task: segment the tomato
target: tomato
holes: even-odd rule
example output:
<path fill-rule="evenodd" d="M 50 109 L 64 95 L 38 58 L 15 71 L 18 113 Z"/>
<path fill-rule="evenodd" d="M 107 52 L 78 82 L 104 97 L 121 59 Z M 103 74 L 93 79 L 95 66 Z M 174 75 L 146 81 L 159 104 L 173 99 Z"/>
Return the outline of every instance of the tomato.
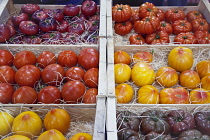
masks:
<path fill-rule="evenodd" d="M 16 53 L 14 57 L 14 66 L 18 69 L 25 65 L 35 65 L 36 63 L 36 57 L 34 53 L 30 51 L 21 51 L 17 53 Z"/>
<path fill-rule="evenodd" d="M 80 7 L 77 5 L 72 4 L 68 4 L 64 6 L 63 9 L 63 13 L 67 16 L 72 16 L 73 17 L 79 14 L 80 10 Z"/>
<path fill-rule="evenodd" d="M 205 76 L 210 75 L 210 68 L 209 70 L 210 66 L 210 61 L 208 60 L 203 60 L 205 61 L 201 61 L 196 64 L 196 72 L 198 73 L 200 78 L 203 78 Z"/>
<path fill-rule="evenodd" d="M 144 85 L 146 86 L 142 86 L 138 91 L 138 98 L 137 102 L 139 103 L 146 104 L 158 104 L 159 102 L 159 94 L 158 89 L 151 85 Z"/>
<path fill-rule="evenodd" d="M 15 84 L 15 75 L 16 71 L 11 67 L 7 65 L 2 65 L 4 66 L 0 66 L 0 83 L 6 83 Z"/>
<path fill-rule="evenodd" d="M 132 10 L 130 6 L 128 5 L 127 5 L 119 4 L 121 5 L 117 4 L 116 5 L 112 7 L 112 20 L 116 22 L 125 22 L 129 20 L 131 18 L 132 14 Z"/>
<path fill-rule="evenodd" d="M 164 21 L 165 19 L 165 12 L 162 10 L 160 9 L 159 8 L 156 16 L 158 17 L 160 21 Z"/>
<path fill-rule="evenodd" d="M 98 94 L 98 89 L 94 88 L 90 88 L 89 91 L 88 89 L 84 95 L 83 99 L 83 103 L 89 104 L 94 103 L 96 103 L 96 98 Z"/>
<path fill-rule="evenodd" d="M 38 101 L 36 102 L 40 103 L 49 104 L 51 103 L 58 104 L 61 102 L 61 92 L 57 87 L 51 86 L 46 86 L 48 87 L 44 87 L 43 90 L 42 88 L 38 94 Z"/>
<path fill-rule="evenodd" d="M 37 63 L 40 68 L 44 68 L 49 65 L 51 64 L 55 64 L 56 62 L 56 57 L 54 53 L 49 51 L 43 51 L 42 54 L 41 52 L 37 58 Z"/>
<path fill-rule="evenodd" d="M 164 31 L 160 31 L 155 33 L 149 34 L 146 36 L 146 43 L 149 44 L 164 44 L 169 43 L 170 39 L 169 41 L 169 37 L 168 33 L 167 33 Z"/>
<path fill-rule="evenodd" d="M 84 48 L 86 49 L 82 49 L 79 54 L 78 57 L 78 64 L 86 70 L 90 69 L 91 68 L 98 68 L 99 66 L 99 54 L 98 50 L 97 50 L 93 48 Z"/>
<path fill-rule="evenodd" d="M 33 65 L 26 65 L 17 70 L 17 71 L 15 75 L 15 79 L 16 83 L 20 86 L 26 86 L 35 87 L 38 83 L 40 79 L 41 75 L 41 72 L 39 68 Z"/>
<path fill-rule="evenodd" d="M 199 86 L 200 82 L 200 78 L 197 72 L 196 72 L 192 70 L 186 70 L 180 73 L 182 74 L 179 75 L 179 79 L 180 85 L 189 89 L 193 89 Z"/>
<path fill-rule="evenodd" d="M 130 21 L 133 25 L 136 21 L 140 20 L 139 15 L 139 9 L 135 9 L 137 10 L 134 10 L 130 19 Z"/>
<path fill-rule="evenodd" d="M 49 14 L 49 16 L 53 17 L 55 20 L 59 22 L 63 20 L 64 18 L 64 16 L 63 9 L 56 9 L 52 10 Z"/>
<path fill-rule="evenodd" d="M 177 20 L 184 20 L 185 18 L 185 12 L 183 10 L 175 9 L 170 9 L 166 11 L 165 14 L 165 18 L 167 22 L 172 23 Z"/>
<path fill-rule="evenodd" d="M 157 17 L 153 16 L 151 16 L 143 18 L 141 21 L 136 21 L 134 24 L 134 29 L 136 33 L 145 34 L 150 34 L 154 33 L 158 29 L 160 25 L 160 21 Z"/>
<path fill-rule="evenodd" d="M 201 80 L 201 86 L 203 89 L 210 90 L 210 75 L 206 76 L 204 76 Z"/>
<path fill-rule="evenodd" d="M 159 31 L 164 31 L 168 33 L 169 35 L 172 34 L 173 28 L 172 30 L 172 25 L 170 23 L 163 21 L 160 22 L 160 26 L 158 30 Z"/>
<path fill-rule="evenodd" d="M 9 85 L 11 84 L 5 83 L 0 83 L 0 103 L 5 104 L 10 103 L 12 101 L 12 97 L 14 93 L 14 89 L 13 86 Z"/>
<path fill-rule="evenodd" d="M 83 22 L 77 22 L 79 21 L 75 22 L 74 22 L 70 24 L 69 25 L 67 29 L 67 32 L 81 35 L 85 32 L 85 26 Z"/>
<path fill-rule="evenodd" d="M 39 22 L 39 29 L 44 32 L 47 32 L 56 30 L 57 21 L 53 18 L 52 17 L 48 17 L 44 19 Z"/>
<path fill-rule="evenodd" d="M 122 63 L 125 64 L 129 65 L 131 61 L 131 58 L 129 54 L 124 51 L 116 51 L 114 54 L 114 64 Z"/>
<path fill-rule="evenodd" d="M 87 87 L 92 88 L 97 88 L 98 86 L 98 80 L 99 72 L 98 68 L 92 68 L 88 70 L 87 70 L 84 75 L 84 82 Z"/>
<path fill-rule="evenodd" d="M 37 102 L 37 98 L 38 94 L 37 93 L 33 88 L 26 86 L 21 86 L 23 87 L 19 87 L 14 93 L 12 99 L 12 103 L 15 104 L 19 103 L 28 104 L 33 104 Z"/>
<path fill-rule="evenodd" d="M 58 56 L 58 64 L 59 64 L 64 67 L 68 67 L 67 68 L 75 66 L 77 63 L 77 56 L 75 52 L 71 50 L 63 50 L 65 51 L 61 51 Z"/>
<path fill-rule="evenodd" d="M 152 62 L 153 58 L 153 57 L 152 53 L 143 51 L 142 51 L 135 53 L 133 56 L 133 62 L 136 63 L 140 61 L 144 61 L 148 63 Z"/>
<path fill-rule="evenodd" d="M 158 12 L 158 8 L 152 3 L 148 2 L 143 3 L 141 6 L 140 4 L 139 11 L 139 15 L 140 19 L 150 16 L 156 16 Z"/>
<path fill-rule="evenodd" d="M 28 20 L 26 21 L 22 21 L 19 26 L 20 31 L 25 34 L 28 35 L 37 35 L 39 31 L 39 26 L 35 23 L 32 21 Z"/>
<path fill-rule="evenodd" d="M 44 82 L 45 83 L 51 86 L 60 86 L 63 79 L 65 72 L 64 74 L 64 69 L 61 65 L 57 64 L 51 64 L 49 65 L 43 69 L 41 76 L 41 77 Z"/>
<path fill-rule="evenodd" d="M 132 28 L 132 23 L 129 21 L 121 23 L 115 23 L 114 29 L 116 31 L 114 32 L 120 35 L 125 35 L 131 32 Z"/>
<path fill-rule="evenodd" d="M 17 26 L 18 27 L 21 22 L 21 21 L 25 21 L 29 20 L 29 16 L 28 15 L 24 13 L 20 13 L 20 14 L 12 16 L 11 18 L 13 25 Z"/>
<path fill-rule="evenodd" d="M 82 97 L 85 93 L 86 89 L 85 85 L 82 82 L 78 81 L 70 81 L 68 82 L 63 86 L 61 94 L 63 99 L 66 103 L 80 103 L 82 99 Z"/>
<path fill-rule="evenodd" d="M 36 11 L 40 9 L 40 7 L 36 4 L 25 4 L 21 7 L 21 11 L 29 15 L 31 15 Z"/>
<path fill-rule="evenodd" d="M 175 36 L 174 41 L 175 44 L 197 44 L 197 40 L 192 32 L 185 32 L 187 33 L 181 32 L 183 33 L 179 33 L 179 34 Z"/>
<path fill-rule="evenodd" d="M 191 23 L 186 20 L 177 20 L 172 23 L 173 33 L 174 34 L 176 35 L 182 32 L 191 32 L 192 28 L 192 27 Z"/>
<path fill-rule="evenodd" d="M 210 44 L 210 35 L 208 31 L 196 31 L 195 30 L 194 35 L 197 39 L 198 44 Z"/>
<path fill-rule="evenodd" d="M 132 44 L 141 45 L 145 43 L 145 40 L 142 35 L 138 34 L 134 34 L 130 36 L 129 39 L 130 44 Z"/>
<path fill-rule="evenodd" d="M 68 21 L 64 20 L 63 20 L 56 26 L 56 30 L 61 33 L 63 33 L 67 32 L 68 25 L 69 25 Z"/>
<path fill-rule="evenodd" d="M 68 82 L 69 81 L 76 80 L 83 81 L 85 72 L 81 67 L 74 66 L 76 67 L 72 67 L 67 70 L 65 74 L 65 76 Z"/>
<path fill-rule="evenodd" d="M 52 11 L 49 12 L 49 13 L 45 13 L 47 12 L 42 9 L 40 10 L 35 11 L 31 17 L 31 20 L 37 24 L 39 24 L 40 21 L 48 17 L 49 17 L 49 14 L 52 14 L 51 13 Z M 51 17 L 52 15 L 50 15 Z"/>
<path fill-rule="evenodd" d="M 115 89 L 115 93 L 117 100 L 118 103 L 129 103 L 132 99 L 134 95 L 134 91 L 133 87 L 127 84 L 120 84 L 116 86 Z"/>
<path fill-rule="evenodd" d="M 88 140 L 92 140 L 93 138 L 94 137 L 90 134 L 86 133 L 79 132 L 81 133 L 77 133 L 70 138 L 69 140 L 77 140 L 81 139 Z"/>
<path fill-rule="evenodd" d="M 89 16 L 93 16 L 97 11 L 97 3 L 96 5 L 95 1 L 90 0 L 86 0 L 82 2 L 81 11 L 84 15 Z"/>
<path fill-rule="evenodd" d="M 197 10 L 192 10 L 194 11 L 189 11 L 186 15 L 187 20 L 190 22 L 195 19 L 202 18 L 204 18 L 203 14 L 201 12 Z"/>
<path fill-rule="evenodd" d="M 192 30 L 193 32 L 198 31 L 209 31 L 210 27 L 209 29 L 209 24 L 205 19 L 199 18 L 200 19 L 195 19 L 191 21 L 192 25 Z"/>
<path fill-rule="evenodd" d="M 114 65 L 114 69 L 115 83 L 118 84 L 124 83 L 129 81 L 131 76 L 131 69 L 129 65 L 121 63 L 116 64 Z"/>
<path fill-rule="evenodd" d="M 25 37 L 24 35 L 21 41 L 25 44 L 41 44 L 42 42 L 42 41 L 41 37 L 35 35 L 33 36 L 29 36 L 25 35 Z"/>
<path fill-rule="evenodd" d="M 14 58 L 11 52 L 7 50 L 0 49 L 0 66 L 5 65 L 7 65 L 12 66 L 13 64 L 13 60 Z"/>
<path fill-rule="evenodd" d="M 190 91 L 190 100 L 192 104 L 209 104 L 210 102 L 210 94 L 207 90 L 200 88 L 195 88 L 197 89 L 192 89 L 194 90 Z"/>
<path fill-rule="evenodd" d="M 8 41 L 10 38 L 11 32 L 9 27 L 5 24 L 0 24 L 0 43 L 2 43 Z"/>
<path fill-rule="evenodd" d="M 160 94 L 160 104 L 188 104 L 189 102 L 189 94 L 187 90 L 185 88 L 181 87 L 178 87 L 174 88 L 165 88 L 161 90 L 159 94 Z"/>

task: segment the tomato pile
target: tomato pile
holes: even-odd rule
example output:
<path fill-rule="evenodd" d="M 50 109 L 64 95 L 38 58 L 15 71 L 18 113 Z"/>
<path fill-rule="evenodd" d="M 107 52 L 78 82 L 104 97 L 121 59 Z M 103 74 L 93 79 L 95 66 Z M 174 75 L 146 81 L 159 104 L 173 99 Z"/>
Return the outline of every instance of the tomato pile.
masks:
<path fill-rule="evenodd" d="M 186 111 L 179 109 L 175 110 L 164 111 L 160 110 L 148 110 L 141 113 L 135 113 L 128 111 L 118 112 L 117 115 L 117 119 L 118 139 L 121 140 L 149 140 L 153 139 L 164 140 L 175 140 L 173 139 L 179 140 L 194 139 L 205 140 L 209 140 L 210 138 L 210 127 L 209 118 L 210 112 L 202 111 L 197 111 L 193 113 L 190 113 Z"/>
<path fill-rule="evenodd" d="M 128 35 L 128 41 L 132 44 L 140 45 L 145 44 L 166 44 L 170 43 L 179 44 L 209 44 L 210 37 L 209 32 L 209 23 L 205 19 L 203 15 L 200 11 L 194 10 L 187 13 L 180 9 L 169 9 L 165 12 L 157 7 L 153 4 L 148 2 L 141 4 L 138 9 L 133 9 L 128 5 L 117 4 L 112 7 L 112 18 L 114 22 L 114 30 L 116 34 L 123 36 Z M 173 35 L 174 37 L 173 39 L 169 36 Z"/>
<path fill-rule="evenodd" d="M 158 54 L 163 52 L 151 52 L 140 50 L 133 53 L 128 53 L 125 51 L 119 50 L 114 53 L 114 65 L 115 85 L 116 83 L 115 92 L 118 103 L 130 103 L 153 104 L 206 104 L 210 103 L 210 94 L 209 90 L 210 78 L 209 74 L 210 72 L 210 61 L 207 59 L 209 56 L 204 55 L 210 51 L 206 51 L 201 54 L 205 56 L 201 60 L 200 56 L 195 56 L 194 52 L 199 52 L 199 50 L 195 47 L 193 52 L 191 48 L 183 47 L 176 47 L 169 50 L 160 49 L 159 51 L 168 52 L 163 56 Z M 164 60 L 164 63 L 160 62 Z"/>
<path fill-rule="evenodd" d="M 100 19 L 99 12 L 100 11 L 95 2 L 91 0 L 87 0 L 82 3 L 81 7 L 77 5 L 68 4 L 61 9 L 47 9 L 43 8 L 41 9 L 38 5 L 34 4 L 24 4 L 21 8 L 20 13 L 17 15 L 11 16 L 8 21 L 4 24 L 0 24 L 0 44 L 5 42 L 11 44 L 68 44 L 66 45 L 84 43 L 89 44 L 97 44 L 98 39 L 99 23 Z"/>
<path fill-rule="evenodd" d="M 9 103 L 22 103 L 26 104 L 43 103 L 47 104 L 52 103 L 57 103 L 55 104 L 64 103 L 96 103 L 96 97 L 98 93 L 97 87 L 98 89 L 99 61 L 99 53 L 97 49 L 91 48 L 82 48 L 78 54 L 71 50 L 60 51 L 57 56 L 53 52 L 49 51 L 44 51 L 39 54 L 36 54 L 31 51 L 27 50 L 18 52 L 19 53 L 13 54 L 7 50 L 0 50 L 0 97 L 1 95 L 0 103 L 6 104 Z"/>

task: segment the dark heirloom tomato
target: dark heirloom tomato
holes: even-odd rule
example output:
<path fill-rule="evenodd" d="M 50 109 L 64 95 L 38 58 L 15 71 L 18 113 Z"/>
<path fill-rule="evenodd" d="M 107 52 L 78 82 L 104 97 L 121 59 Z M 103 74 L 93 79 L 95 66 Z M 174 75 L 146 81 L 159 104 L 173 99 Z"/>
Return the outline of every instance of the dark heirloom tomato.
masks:
<path fill-rule="evenodd" d="M 0 103 L 5 104 L 10 103 L 12 101 L 12 97 L 14 93 L 14 89 L 10 84 L 6 83 L 0 83 Z"/>
<path fill-rule="evenodd" d="M 194 116 L 196 128 L 204 134 L 206 135 L 210 135 L 210 112 L 198 112 L 194 114 Z"/>
<path fill-rule="evenodd" d="M 84 15 L 89 16 L 93 16 L 97 11 L 97 5 L 94 1 L 90 0 L 85 0 L 84 2 L 83 0 L 81 7 L 81 11 Z"/>
<path fill-rule="evenodd" d="M 136 21 L 134 24 L 134 29 L 136 33 L 145 34 L 150 34 L 154 33 L 158 29 L 160 25 L 160 21 L 159 18 L 158 18 L 154 16 L 148 16 L 150 17 L 146 17 L 140 21 Z"/>
<path fill-rule="evenodd" d="M 14 26 L 9 24 L 5 24 L 9 27 L 10 31 L 10 37 L 12 37 L 17 33 Z"/>
<path fill-rule="evenodd" d="M 35 104 L 37 102 L 37 98 L 38 94 L 37 93 L 33 88 L 26 86 L 21 86 L 23 87 L 19 87 L 14 93 L 12 97 L 12 103 L 15 104 L 19 103 L 28 104 Z"/>
<path fill-rule="evenodd" d="M 186 20 L 177 20 L 172 23 L 173 33 L 174 34 L 176 35 L 182 32 L 191 32 L 192 28 L 192 27 L 191 23 Z"/>
<path fill-rule="evenodd" d="M 191 129 L 193 130 L 188 130 L 183 132 L 179 135 L 178 140 L 210 140 L 210 136 L 204 135 L 199 131 L 195 129 Z"/>
<path fill-rule="evenodd" d="M 63 11 L 66 16 L 71 16 L 72 17 L 78 15 L 80 11 L 80 7 L 78 5 L 68 4 L 65 6 L 64 5 Z"/>
<path fill-rule="evenodd" d="M 99 28 L 99 21 L 97 20 L 89 20 L 88 22 L 87 20 L 86 26 L 86 30 L 89 32 L 94 32 L 98 30 Z"/>
<path fill-rule="evenodd" d="M 140 19 L 150 16 L 156 16 L 158 12 L 158 8 L 152 3 L 148 2 L 143 3 L 141 6 L 140 4 L 139 11 L 139 15 Z"/>
<path fill-rule="evenodd" d="M 193 129 L 195 126 L 195 121 L 193 115 L 189 113 L 182 110 L 174 110 L 172 111 L 168 114 L 168 115 L 166 119 L 168 123 L 170 126 L 170 131 L 172 135 L 177 136 L 181 133 L 186 130 Z"/>
<path fill-rule="evenodd" d="M 42 40 L 39 36 L 25 36 L 22 38 L 22 42 L 28 44 L 41 44 Z"/>
<path fill-rule="evenodd" d="M 130 6 L 128 5 L 116 4 L 116 5 L 112 7 L 112 17 L 113 21 L 118 22 L 125 22 L 129 20 L 131 18 L 132 14 L 132 10 Z"/>
<path fill-rule="evenodd" d="M 39 28 L 37 24 L 32 21 L 23 21 L 19 24 L 19 28 L 21 32 L 27 35 L 34 35 L 38 34 Z"/>
<path fill-rule="evenodd" d="M 210 35 L 208 31 L 196 31 L 195 30 L 194 35 L 197 39 L 198 44 L 210 44 Z"/>
<path fill-rule="evenodd" d="M 141 140 L 139 136 L 138 132 L 134 131 L 130 129 L 121 129 L 121 130 L 117 132 L 118 138 L 120 140 Z"/>
<path fill-rule="evenodd" d="M 20 86 L 27 86 L 34 87 L 38 84 L 38 80 L 39 81 L 41 76 L 41 72 L 39 68 L 33 65 L 26 65 L 24 66 L 23 66 L 19 69 L 17 71 L 15 75 L 15 79 L 16 83 Z"/>
<path fill-rule="evenodd" d="M 84 82 L 87 87 L 92 88 L 97 88 L 98 86 L 98 79 L 99 73 L 98 75 L 99 71 L 98 68 L 92 68 L 88 70 L 87 70 L 84 75 Z"/>
<path fill-rule="evenodd" d="M 14 66 L 18 69 L 25 65 L 35 65 L 36 63 L 36 57 L 34 53 L 30 51 L 21 51 L 17 53 L 16 53 L 14 57 Z"/>
<path fill-rule="evenodd" d="M 14 25 L 18 27 L 21 22 L 21 21 L 25 21 L 29 20 L 29 16 L 25 13 L 20 13 L 20 14 L 12 16 L 11 18 L 13 25 Z"/>
<path fill-rule="evenodd" d="M 62 33 L 67 32 L 68 25 L 69 25 L 68 21 L 64 20 L 63 20 L 56 26 L 56 30 Z"/>
<path fill-rule="evenodd" d="M 99 54 L 98 50 L 97 50 L 93 48 L 84 48 L 86 49 L 82 49 L 79 54 L 78 57 L 78 64 L 86 70 L 90 69 L 91 68 L 98 68 L 99 66 Z"/>
<path fill-rule="evenodd" d="M 0 83 L 6 83 L 15 84 L 15 75 L 16 71 L 11 67 L 7 65 L 2 65 L 4 66 L 0 66 Z"/>
<path fill-rule="evenodd" d="M 191 21 L 192 25 L 192 30 L 193 32 L 198 31 L 209 31 L 209 24 L 205 19 L 199 18 L 200 19 L 195 19 Z"/>
<path fill-rule="evenodd" d="M 160 21 L 164 21 L 165 19 L 165 14 L 163 10 L 159 9 L 158 8 L 158 12 L 156 16 L 158 17 Z"/>
<path fill-rule="evenodd" d="M 70 24 L 69 25 L 67 29 L 67 32 L 72 33 L 79 34 L 80 35 L 84 33 L 85 31 L 85 27 L 84 23 L 80 22 L 74 22 Z"/>
<path fill-rule="evenodd" d="M 168 33 L 167 33 L 164 31 L 160 31 L 152 34 L 147 35 L 146 38 L 146 43 L 149 44 L 164 44 L 169 43 L 169 37 Z"/>
<path fill-rule="evenodd" d="M 80 42 L 81 42 L 81 37 L 80 39 L 81 36 L 77 34 L 73 33 L 67 33 L 63 40 L 64 42 L 64 44 L 69 44 L 67 45 L 72 44 L 76 44 Z"/>
<path fill-rule="evenodd" d="M 66 103 L 80 103 L 82 99 L 82 96 L 85 94 L 86 88 L 84 84 L 81 82 L 76 80 L 74 81 L 70 81 L 65 84 L 64 85 L 62 89 L 62 93 L 61 91 L 62 97 Z"/>
<path fill-rule="evenodd" d="M 52 86 L 46 86 L 48 87 L 44 87 L 43 90 L 42 88 L 38 94 L 38 101 L 36 102 L 40 103 L 49 104 L 51 103 L 58 104 L 61 102 L 61 94 L 60 90 L 56 87 Z"/>
<path fill-rule="evenodd" d="M 190 22 L 195 19 L 202 18 L 204 18 L 203 14 L 199 11 L 195 10 L 191 11 L 189 11 L 186 15 L 187 20 Z"/>
<path fill-rule="evenodd" d="M 133 34 L 135 35 L 131 35 L 129 38 L 130 44 L 132 44 L 141 45 L 145 43 L 145 39 L 141 36 L 143 35 L 137 34 Z"/>
<path fill-rule="evenodd" d="M 156 132 L 160 134 L 162 133 L 164 134 L 168 134 L 169 132 L 170 127 L 168 123 L 165 121 L 165 117 L 166 117 L 164 113 L 164 112 L 156 110 L 149 110 L 141 114 L 141 126 L 140 128 L 143 134 L 147 134 L 152 131 Z"/>
<path fill-rule="evenodd" d="M 45 33 L 42 37 L 43 43 L 52 44 L 58 44 L 63 41 L 62 40 L 63 37 L 61 33 L 57 31 L 52 31 L 54 32 L 49 32 Z"/>
<path fill-rule="evenodd" d="M 160 22 L 160 26 L 158 30 L 159 31 L 164 31 L 168 33 L 168 35 L 172 34 L 173 28 L 172 30 L 172 25 L 170 23 L 163 21 Z"/>
<path fill-rule="evenodd" d="M 130 33 L 130 32 L 132 29 L 132 23 L 129 21 L 121 23 L 115 23 L 114 30 L 116 31 L 114 32 L 120 35 L 125 35 L 129 33 Z"/>
<path fill-rule="evenodd" d="M 5 24 L 0 24 L 0 43 L 2 43 L 8 41 L 10 38 L 10 33 L 11 35 L 10 28 Z"/>
<path fill-rule="evenodd" d="M 13 60 L 14 58 L 11 52 L 7 50 L 0 49 L 0 66 L 5 65 L 7 65 L 12 66 L 13 64 Z"/>
<path fill-rule="evenodd" d="M 138 132 L 140 127 L 140 120 L 138 116 L 137 115 L 137 114 L 132 113 L 127 111 L 127 112 L 125 111 L 123 112 L 121 112 L 117 113 L 117 128 L 118 130 L 125 129 L 130 129 L 134 131 Z"/>
<path fill-rule="evenodd" d="M 37 58 L 37 63 L 40 68 L 44 68 L 49 65 L 51 64 L 55 64 L 56 62 L 56 57 L 54 53 L 49 51 L 43 51 Z"/>
<path fill-rule="evenodd" d="M 62 9 L 56 9 L 52 10 L 49 14 L 49 16 L 54 18 L 55 20 L 59 22 L 63 20 L 64 18 L 64 14 Z"/>
<path fill-rule="evenodd" d="M 173 140 L 171 136 L 169 135 L 165 135 L 159 134 L 153 131 L 149 133 L 145 136 L 145 140 L 153 140 L 151 139 L 160 140 Z"/>
<path fill-rule="evenodd" d="M 133 11 L 132 14 L 131 19 L 130 17 L 130 21 L 133 25 L 136 21 L 140 20 L 139 15 L 139 9 L 137 9 Z"/>
<path fill-rule="evenodd" d="M 98 89 L 94 88 L 90 88 L 89 91 L 88 89 L 84 95 L 83 99 L 83 103 L 89 104 L 96 103 L 96 97 L 98 94 Z"/>
<path fill-rule="evenodd" d="M 77 65 L 77 60 L 78 60 L 77 56 L 75 52 L 71 50 L 63 50 L 65 51 L 61 51 L 58 55 L 58 64 L 62 65 L 61 66 L 69 68 Z"/>
<path fill-rule="evenodd" d="M 47 66 L 43 69 L 41 76 L 41 77 L 44 82 L 45 83 L 52 86 L 60 86 L 63 79 L 65 72 L 64 74 L 64 70 L 62 66 L 58 64 L 51 64 Z"/>
<path fill-rule="evenodd" d="M 29 14 L 27 15 L 31 15 L 36 11 L 40 9 L 40 7 L 36 4 L 25 4 L 21 7 L 21 11 L 24 13 Z"/>
<path fill-rule="evenodd" d="M 44 32 L 48 32 L 51 31 L 56 30 L 56 28 L 57 24 L 55 19 L 51 17 L 48 17 L 44 19 L 39 22 L 39 26 L 40 30 Z"/>
<path fill-rule="evenodd" d="M 187 32 L 185 33 L 179 33 L 179 34 L 175 36 L 174 41 L 175 44 L 197 44 L 197 40 L 192 32 Z"/>
<path fill-rule="evenodd" d="M 77 66 L 73 67 L 72 67 L 67 70 L 65 74 L 65 76 L 68 82 L 69 81 L 76 80 L 83 81 L 84 76 L 85 72 L 81 67 L 75 67 Z"/>
<path fill-rule="evenodd" d="M 39 24 L 40 21 L 50 16 L 46 13 L 46 12 L 41 9 L 42 10 L 37 10 L 37 11 L 33 13 L 31 20 L 35 22 L 37 24 Z"/>
<path fill-rule="evenodd" d="M 184 20 L 185 18 L 185 14 L 183 10 L 175 9 L 170 9 L 166 11 L 165 14 L 165 18 L 167 22 L 172 23 L 177 20 Z"/>

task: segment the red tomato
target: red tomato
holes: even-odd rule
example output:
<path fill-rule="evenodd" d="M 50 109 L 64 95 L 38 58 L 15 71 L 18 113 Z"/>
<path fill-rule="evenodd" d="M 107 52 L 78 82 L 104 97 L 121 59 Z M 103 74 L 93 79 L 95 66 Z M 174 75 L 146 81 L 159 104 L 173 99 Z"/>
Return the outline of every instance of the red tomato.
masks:
<path fill-rule="evenodd" d="M 14 93 L 14 89 L 10 84 L 6 83 L 0 83 L 0 103 L 5 104 L 10 103 L 12 101 L 12 97 Z"/>
<path fill-rule="evenodd" d="M 21 51 L 17 53 L 16 53 L 14 57 L 14 64 L 17 69 L 18 69 L 25 65 L 35 65 L 36 63 L 36 57 L 34 53 L 30 51 Z"/>
<path fill-rule="evenodd" d="M 50 104 L 51 103 L 59 104 L 61 100 L 61 94 L 60 90 L 56 87 L 52 86 L 46 86 L 48 87 L 44 87 L 38 94 L 38 103 Z"/>
<path fill-rule="evenodd" d="M 83 2 L 81 6 L 81 11 L 84 15 L 89 16 L 90 16 L 94 15 L 97 11 L 97 5 L 94 1 L 90 0 L 87 0 L 83 1 Z"/>
<path fill-rule="evenodd" d="M 45 83 L 52 86 L 58 86 L 60 85 L 65 73 L 64 74 L 64 70 L 62 66 L 58 64 L 51 64 L 49 65 L 43 69 L 41 76 L 41 77 L 44 82 Z"/>
<path fill-rule="evenodd" d="M 33 88 L 27 86 L 23 86 L 19 88 L 14 92 L 12 99 L 12 103 L 14 104 L 19 103 L 29 104 L 33 104 L 37 102 L 37 98 L 38 94 L 37 93 Z"/>
<path fill-rule="evenodd" d="M 65 50 L 61 52 L 60 52 L 58 56 L 58 64 L 59 64 L 64 67 L 72 67 L 76 65 L 77 63 L 77 58 L 78 60 L 76 53 L 73 51 L 69 50 Z"/>
<path fill-rule="evenodd" d="M 41 72 L 39 68 L 33 65 L 26 65 L 22 67 L 18 70 L 17 71 L 15 75 L 15 79 L 16 83 L 20 86 L 27 86 L 34 87 L 38 84 L 38 80 L 39 81 L 41 76 Z"/>
<path fill-rule="evenodd" d="M 96 103 L 96 97 L 98 94 L 98 89 L 94 88 L 90 88 L 92 89 L 87 90 L 83 98 L 83 102 L 87 104 L 90 103 Z"/>
<path fill-rule="evenodd" d="M 6 65 L 2 66 L 0 66 L 0 82 L 4 83 L 8 83 L 13 84 L 15 83 L 15 75 L 16 71 L 11 67 Z"/>
<path fill-rule="evenodd" d="M 173 33 L 174 34 L 176 35 L 182 32 L 191 32 L 192 28 L 192 27 L 191 23 L 186 20 L 177 20 L 172 23 Z"/>
<path fill-rule="evenodd" d="M 84 76 L 85 72 L 81 67 L 72 67 L 70 68 L 66 71 L 65 76 L 68 82 L 69 81 L 76 80 L 83 81 Z"/>
<path fill-rule="evenodd" d="M 169 10 L 165 12 L 165 18 L 167 22 L 172 23 L 177 20 L 181 20 L 179 19 L 184 20 L 185 18 L 185 12 L 182 10 L 178 10 L 180 9 L 176 10 L 178 9 L 169 9 Z"/>
<path fill-rule="evenodd" d="M 97 50 L 93 48 L 86 48 L 82 50 L 81 50 L 78 56 L 78 64 L 86 70 L 90 69 L 91 68 L 98 68 L 99 66 L 99 54 L 98 50 Z"/>
<path fill-rule="evenodd" d="M 14 58 L 10 51 L 6 50 L 0 50 L 0 66 L 5 65 L 7 65 L 12 66 L 13 64 L 13 60 Z"/>
<path fill-rule="evenodd" d="M 86 86 L 90 88 L 97 88 L 98 86 L 98 68 L 93 68 L 89 69 L 89 70 L 85 72 L 84 77 L 84 81 Z"/>
<path fill-rule="evenodd" d="M 62 89 L 62 97 L 66 103 L 80 103 L 82 99 L 82 97 L 85 93 L 86 89 L 85 85 L 82 82 L 78 81 L 70 81 L 65 84 L 64 85 Z"/>
<path fill-rule="evenodd" d="M 41 68 L 45 68 L 47 66 L 51 64 L 55 64 L 56 62 L 56 57 L 54 53 L 49 51 L 43 51 L 37 58 L 37 62 L 39 67 Z"/>

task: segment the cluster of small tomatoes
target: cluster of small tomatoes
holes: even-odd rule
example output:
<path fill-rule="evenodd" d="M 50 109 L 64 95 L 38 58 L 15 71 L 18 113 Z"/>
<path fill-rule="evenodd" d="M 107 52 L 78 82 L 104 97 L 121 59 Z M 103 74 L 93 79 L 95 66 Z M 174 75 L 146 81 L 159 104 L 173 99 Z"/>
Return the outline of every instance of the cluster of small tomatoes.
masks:
<path fill-rule="evenodd" d="M 135 33 L 129 37 L 130 44 L 135 44 L 140 45 L 145 43 L 148 44 L 166 44 L 170 43 L 169 35 L 173 34 L 175 36 L 172 43 L 179 44 L 210 44 L 209 37 L 210 39 L 209 30 L 209 24 L 206 20 L 201 12 L 196 10 L 187 12 L 186 15 L 183 10 L 179 9 L 170 9 L 164 12 L 164 11 L 158 8 L 152 3 L 147 2 L 142 4 L 139 8 L 134 10 L 128 5 L 120 5 L 118 4 L 112 7 L 112 18 L 115 23 L 114 27 L 115 33 L 123 36 L 129 34 L 133 28 Z"/>

